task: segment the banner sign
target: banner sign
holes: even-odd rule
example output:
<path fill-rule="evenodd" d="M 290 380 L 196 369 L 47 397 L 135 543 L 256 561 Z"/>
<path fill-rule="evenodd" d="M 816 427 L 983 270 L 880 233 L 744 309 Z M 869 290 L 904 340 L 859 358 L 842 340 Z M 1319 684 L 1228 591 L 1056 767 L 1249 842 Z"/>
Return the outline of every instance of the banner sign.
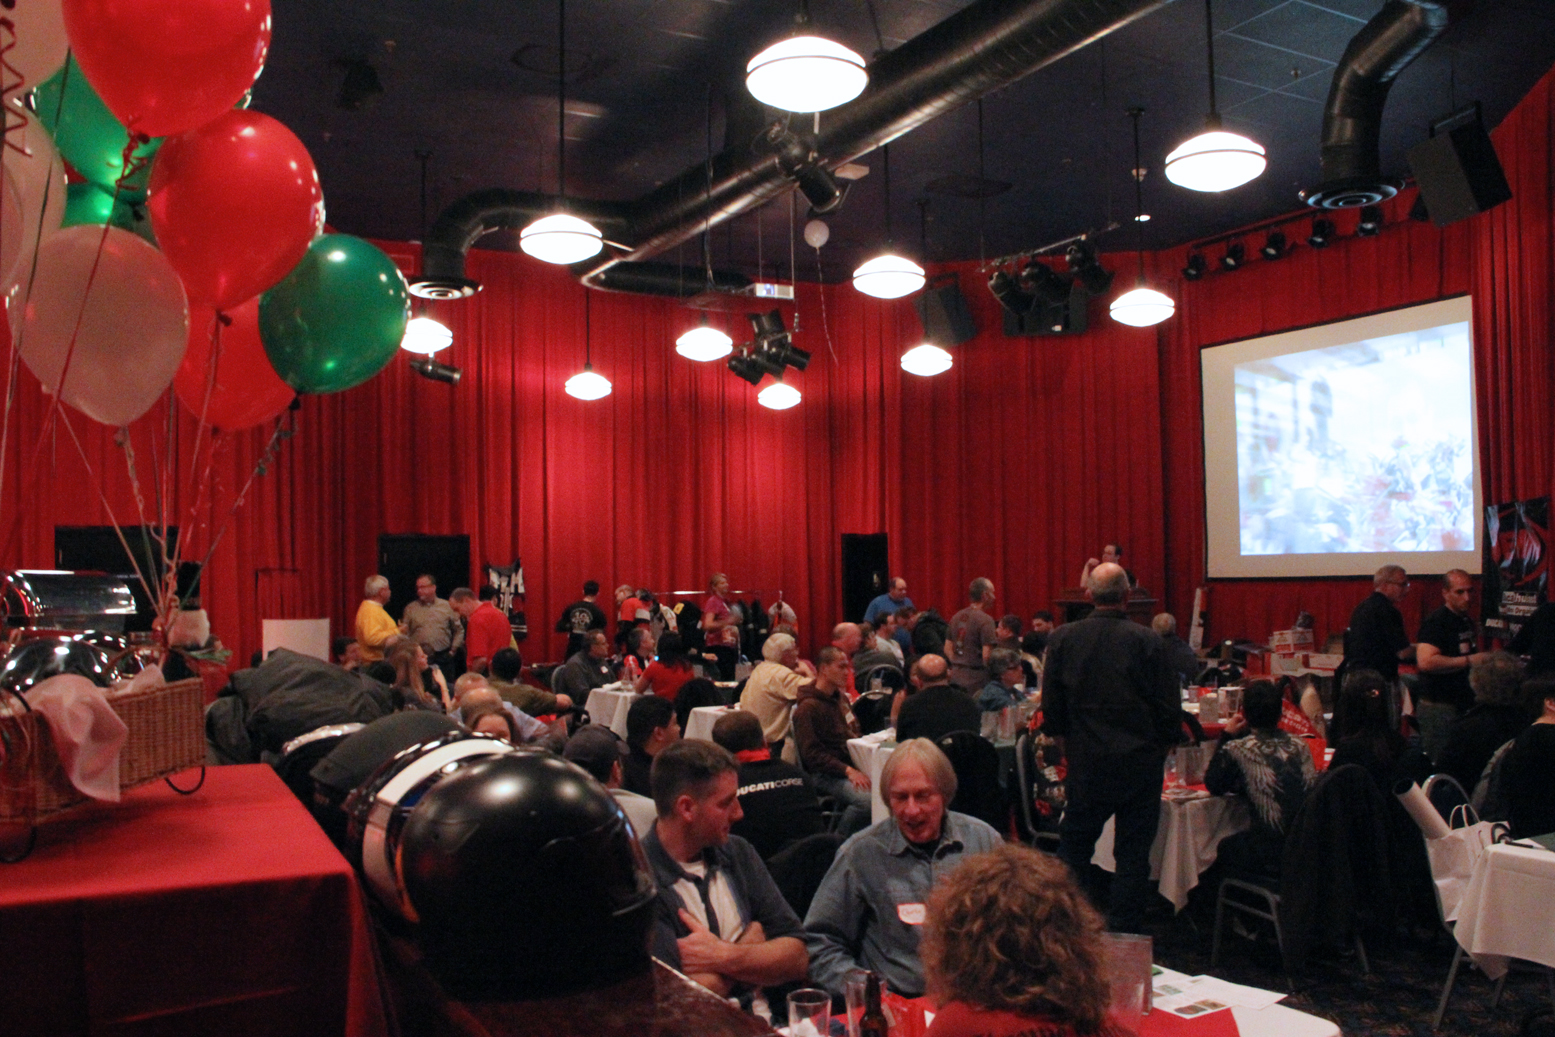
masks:
<path fill-rule="evenodd" d="M 1547 599 L 1550 569 L 1548 544 L 1550 497 L 1544 497 L 1486 506 L 1483 582 L 1483 609 L 1485 634 L 1507 640 L 1514 636 L 1528 616 Z"/>

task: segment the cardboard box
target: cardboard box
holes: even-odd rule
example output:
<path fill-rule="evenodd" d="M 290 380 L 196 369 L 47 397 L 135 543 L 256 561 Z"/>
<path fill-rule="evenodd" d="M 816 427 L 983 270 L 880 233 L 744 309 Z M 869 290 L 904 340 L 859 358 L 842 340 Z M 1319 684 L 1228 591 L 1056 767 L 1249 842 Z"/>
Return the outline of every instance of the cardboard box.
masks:
<path fill-rule="evenodd" d="M 1314 651 L 1315 646 L 1314 635 L 1312 629 L 1293 629 L 1273 632 L 1271 639 L 1271 649 L 1277 655 L 1291 655 Z"/>

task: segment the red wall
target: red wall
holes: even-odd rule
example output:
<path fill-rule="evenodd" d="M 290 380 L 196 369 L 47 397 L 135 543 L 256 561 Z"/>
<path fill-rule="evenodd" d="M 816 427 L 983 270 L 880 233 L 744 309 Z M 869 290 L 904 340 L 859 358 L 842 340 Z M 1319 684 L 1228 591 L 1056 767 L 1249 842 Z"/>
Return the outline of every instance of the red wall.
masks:
<path fill-rule="evenodd" d="M 1515 198 L 1494 212 L 1444 230 L 1406 220 L 1411 195 L 1386 206 L 1389 224 L 1379 238 L 1348 238 L 1356 216 L 1339 213 L 1340 239 L 1323 252 L 1299 246 L 1287 259 L 1182 283 L 1183 250 L 1150 256 L 1153 280 L 1179 300 L 1178 316 L 1154 330 L 1120 327 L 1097 305 L 1085 337 L 1004 339 L 996 305 L 971 267 L 961 267 L 962 287 L 983 334 L 956 350 L 956 368 L 932 380 L 902 374 L 896 360 L 918 330 L 909 302 L 879 303 L 843 286 L 800 286 L 798 344 L 814 353 L 798 408 L 777 414 L 756 406 L 753 389 L 717 365 L 696 365 L 673 354 L 673 340 L 695 317 L 671 301 L 593 293 L 593 366 L 615 382 L 615 394 L 594 404 L 571 400 L 561 383 L 583 363 L 583 289 L 564 274 L 518 255 L 472 251 L 468 270 L 486 286 L 474 299 L 432 307 L 456 334 L 446 360 L 466 372 L 457 389 L 415 377 L 400 358 L 364 387 L 304 401 L 281 455 L 255 483 L 212 560 L 205 591 L 215 631 L 244 658 L 257 646 L 259 617 L 329 615 L 345 630 L 383 532 L 470 533 L 474 563 L 524 561 L 532 635 L 525 656 L 554 659 L 562 644 L 548 628 L 586 578 L 672 590 L 702 587 L 711 571 L 727 571 L 736 588 L 786 593 L 813 645 L 840 613 L 840 533 L 887 531 L 894 570 L 908 578 L 915 601 L 954 611 L 973 576 L 992 577 L 1004 608 L 1024 614 L 1050 603 L 1105 541 L 1121 540 L 1136 576 L 1184 620 L 1205 568 L 1198 354 L 1202 346 L 1471 291 L 1474 297 L 1481 454 L 1486 502 L 1551 492 L 1552 366 L 1551 77 L 1546 77 L 1494 134 Z M 24 368 L 10 425 L 0 497 L 0 558 L 6 565 L 49 566 L 55 524 L 93 524 L 138 521 L 124 453 L 109 431 L 73 414 L 80 453 L 65 428 L 39 439 L 46 400 Z M 224 520 L 268 433 L 216 436 L 216 464 L 191 471 L 192 421 L 177 413 L 171 451 L 161 408 L 130 429 L 146 512 L 164 509 L 202 549 Z M 1264 638 L 1304 608 L 1317 616 L 1320 637 L 1342 628 L 1366 580 L 1218 581 L 1211 586 L 1211 636 Z M 1436 603 L 1422 580 L 1404 608 L 1411 623 Z M 388 246 L 406 270 L 414 267 L 413 246 Z M 1112 257 L 1124 281 L 1134 257 Z M 179 472 L 159 488 L 157 471 Z"/>

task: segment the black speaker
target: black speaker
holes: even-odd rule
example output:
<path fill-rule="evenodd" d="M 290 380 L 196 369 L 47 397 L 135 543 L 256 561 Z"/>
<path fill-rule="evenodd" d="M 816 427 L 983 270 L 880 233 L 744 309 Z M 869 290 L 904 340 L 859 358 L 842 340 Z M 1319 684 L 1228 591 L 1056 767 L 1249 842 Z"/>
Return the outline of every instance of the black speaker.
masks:
<path fill-rule="evenodd" d="M 927 287 L 914 301 L 923 329 L 926 340 L 942 347 L 959 345 L 976 337 L 977 329 L 964 297 L 960 291 L 958 276 L 952 273 L 939 275 L 932 279 Z"/>
<path fill-rule="evenodd" d="M 1408 160 L 1431 218 L 1437 226 L 1444 226 L 1488 210 L 1510 199 L 1512 194 L 1488 134 L 1483 126 L 1477 103 L 1434 123 L 1432 136 L 1409 150 Z"/>

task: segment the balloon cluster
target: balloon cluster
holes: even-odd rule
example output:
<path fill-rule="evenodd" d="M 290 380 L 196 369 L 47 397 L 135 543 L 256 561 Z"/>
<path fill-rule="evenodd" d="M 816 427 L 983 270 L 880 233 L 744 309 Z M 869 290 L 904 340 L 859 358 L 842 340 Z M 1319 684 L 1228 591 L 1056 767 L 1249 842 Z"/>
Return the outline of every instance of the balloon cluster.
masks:
<path fill-rule="evenodd" d="M 143 415 L 171 384 L 183 404 L 219 429 L 245 428 L 277 416 L 298 393 L 333 393 L 364 382 L 388 364 L 403 337 L 409 311 L 406 281 L 383 251 L 351 235 L 325 234 L 322 191 L 313 161 L 303 143 L 281 122 L 247 108 L 250 90 L 263 67 L 271 36 L 270 0 L 31 0 L 8 12 L 17 40 L 4 59 L 33 91 L 29 104 L 6 98 L 6 142 L 0 178 L 0 278 L 14 340 L 23 360 L 49 391 L 95 420 L 121 426 Z M 66 163 L 78 180 L 66 186 Z"/>

